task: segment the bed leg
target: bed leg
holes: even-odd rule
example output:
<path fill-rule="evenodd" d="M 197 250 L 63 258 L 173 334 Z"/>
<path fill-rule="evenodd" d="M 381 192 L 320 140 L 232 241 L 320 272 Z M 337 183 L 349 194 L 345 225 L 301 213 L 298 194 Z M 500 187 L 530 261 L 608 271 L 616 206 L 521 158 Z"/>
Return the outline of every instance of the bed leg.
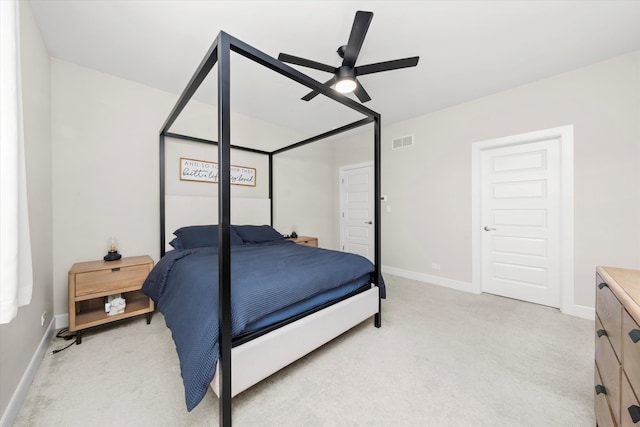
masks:
<path fill-rule="evenodd" d="M 147 313 L 146 314 L 146 323 L 148 326 L 151 322 L 152 314 L 153 313 L 149 312 Z"/>
<path fill-rule="evenodd" d="M 374 316 L 374 324 L 376 328 L 380 328 L 382 326 L 381 317 L 382 309 L 382 305 L 380 293 L 380 287 L 378 287 L 379 296 L 378 297 L 378 311 Z"/>

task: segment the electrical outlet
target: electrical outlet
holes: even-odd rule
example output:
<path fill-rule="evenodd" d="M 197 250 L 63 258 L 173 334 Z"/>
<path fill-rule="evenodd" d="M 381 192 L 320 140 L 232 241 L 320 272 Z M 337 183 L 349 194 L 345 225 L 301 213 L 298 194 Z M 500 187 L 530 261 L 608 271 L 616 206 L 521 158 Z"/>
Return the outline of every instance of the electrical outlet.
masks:
<path fill-rule="evenodd" d="M 432 269 L 436 270 L 440 270 L 440 264 L 434 263 L 432 263 L 431 266 Z"/>
<path fill-rule="evenodd" d="M 41 326 L 44 326 L 45 325 L 46 315 L 48 313 L 44 312 L 43 312 L 41 316 Z"/>

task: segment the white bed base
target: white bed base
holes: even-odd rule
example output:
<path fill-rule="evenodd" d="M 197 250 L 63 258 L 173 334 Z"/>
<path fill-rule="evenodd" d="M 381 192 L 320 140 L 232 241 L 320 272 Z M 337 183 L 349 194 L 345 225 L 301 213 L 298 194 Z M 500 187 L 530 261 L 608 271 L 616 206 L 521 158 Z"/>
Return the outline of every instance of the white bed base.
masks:
<path fill-rule="evenodd" d="M 379 288 L 375 286 L 370 289 L 289 324 L 232 349 L 231 358 L 232 396 L 236 395 L 288 365 L 350 329 L 375 314 L 379 312 Z M 221 387 L 219 374 L 220 366 L 219 361 L 211 386 L 214 392 L 219 396 Z"/>

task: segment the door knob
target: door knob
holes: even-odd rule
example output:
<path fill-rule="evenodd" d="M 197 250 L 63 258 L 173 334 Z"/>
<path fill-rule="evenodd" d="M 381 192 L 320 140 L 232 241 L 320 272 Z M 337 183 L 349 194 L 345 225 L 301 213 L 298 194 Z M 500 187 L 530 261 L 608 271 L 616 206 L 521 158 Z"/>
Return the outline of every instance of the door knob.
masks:
<path fill-rule="evenodd" d="M 495 231 L 496 229 L 496 228 L 485 226 L 484 229 L 486 231 Z"/>
<path fill-rule="evenodd" d="M 365 224 L 372 224 L 372 221 L 365 221 Z"/>

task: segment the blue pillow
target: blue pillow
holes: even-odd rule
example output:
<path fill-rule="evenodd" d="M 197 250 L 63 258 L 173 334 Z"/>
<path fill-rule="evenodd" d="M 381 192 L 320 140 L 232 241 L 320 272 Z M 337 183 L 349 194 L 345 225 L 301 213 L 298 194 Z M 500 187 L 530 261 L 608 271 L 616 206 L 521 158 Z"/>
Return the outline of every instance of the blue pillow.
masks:
<path fill-rule="evenodd" d="M 234 225 L 233 227 L 245 243 L 259 243 L 278 240 L 284 240 L 284 237 L 272 227 L 267 225 L 262 225 L 258 226 L 254 225 Z"/>
<path fill-rule="evenodd" d="M 175 237 L 169 244 L 170 245 L 175 249 L 184 249 L 180 239 L 179 237 Z"/>
<path fill-rule="evenodd" d="M 218 247 L 218 225 L 201 225 L 199 226 L 193 226 L 183 227 L 175 231 L 173 234 L 176 235 L 183 249 L 188 249 L 200 247 Z M 233 227 L 231 227 L 230 234 L 232 246 L 244 244 L 242 238 L 234 231 Z"/>

